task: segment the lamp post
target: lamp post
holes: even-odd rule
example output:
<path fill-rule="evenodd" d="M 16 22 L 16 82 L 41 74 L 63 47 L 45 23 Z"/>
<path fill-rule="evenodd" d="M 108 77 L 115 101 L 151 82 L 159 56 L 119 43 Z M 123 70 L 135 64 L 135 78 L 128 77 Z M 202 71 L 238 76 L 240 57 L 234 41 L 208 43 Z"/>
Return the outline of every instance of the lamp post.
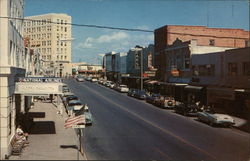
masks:
<path fill-rule="evenodd" d="M 142 91 L 143 89 L 143 51 L 142 50 L 140 51 L 141 53 L 140 52 L 141 60 L 140 58 L 141 62 L 140 65 L 141 63 L 140 68 L 141 71 L 140 72 L 141 77 L 140 81 L 141 79 L 140 87 Z"/>

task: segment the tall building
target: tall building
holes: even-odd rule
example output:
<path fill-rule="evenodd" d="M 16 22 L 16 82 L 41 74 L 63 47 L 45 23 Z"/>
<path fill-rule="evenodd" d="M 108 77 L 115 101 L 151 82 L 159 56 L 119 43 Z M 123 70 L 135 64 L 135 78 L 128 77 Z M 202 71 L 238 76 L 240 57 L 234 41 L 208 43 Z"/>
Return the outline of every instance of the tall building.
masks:
<path fill-rule="evenodd" d="M 60 76 L 64 76 L 68 74 L 64 68 L 65 64 L 71 63 L 71 43 L 72 39 L 71 34 L 71 16 L 64 14 L 48 13 L 50 14 L 39 15 L 27 17 L 24 18 L 31 21 L 24 21 L 24 32 L 25 38 L 28 38 L 30 42 L 29 47 L 41 53 L 42 60 L 44 61 L 44 69 L 48 75 Z"/>
<path fill-rule="evenodd" d="M 11 151 L 10 141 L 14 135 L 17 124 L 20 117 L 20 113 L 25 112 L 25 104 L 28 104 L 29 97 L 19 94 L 15 94 L 15 80 L 19 77 L 24 77 L 27 71 L 32 71 L 32 58 L 31 54 L 29 50 L 25 49 L 23 35 L 23 20 L 18 20 L 2 18 L 0 20 L 0 79 L 0 142 L 0 160 L 5 159 L 5 156 L 9 156 Z M 22 0 L 8 1 L 10 0 L 0 0 L 0 15 L 3 15 L 7 17 L 23 18 L 23 13 L 24 1 Z"/>

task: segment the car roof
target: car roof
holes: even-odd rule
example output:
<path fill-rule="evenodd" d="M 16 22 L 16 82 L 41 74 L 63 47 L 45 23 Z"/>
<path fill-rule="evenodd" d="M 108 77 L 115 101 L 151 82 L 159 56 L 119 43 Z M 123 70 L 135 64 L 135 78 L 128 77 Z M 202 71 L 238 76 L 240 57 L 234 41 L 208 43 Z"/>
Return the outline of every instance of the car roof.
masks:
<path fill-rule="evenodd" d="M 79 100 L 70 100 L 69 103 L 79 103 L 77 102 L 83 103 Z"/>

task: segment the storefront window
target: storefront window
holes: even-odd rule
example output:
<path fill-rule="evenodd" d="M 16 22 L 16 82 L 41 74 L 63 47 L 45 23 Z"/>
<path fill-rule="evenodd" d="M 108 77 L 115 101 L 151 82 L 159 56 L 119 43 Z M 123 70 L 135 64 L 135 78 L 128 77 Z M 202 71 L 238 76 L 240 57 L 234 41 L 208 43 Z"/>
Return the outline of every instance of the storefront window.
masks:
<path fill-rule="evenodd" d="M 246 76 L 250 76 L 250 62 L 243 62 L 243 75 Z"/>
<path fill-rule="evenodd" d="M 238 71 L 237 67 L 237 63 L 228 63 L 228 75 L 231 76 L 236 76 Z"/>

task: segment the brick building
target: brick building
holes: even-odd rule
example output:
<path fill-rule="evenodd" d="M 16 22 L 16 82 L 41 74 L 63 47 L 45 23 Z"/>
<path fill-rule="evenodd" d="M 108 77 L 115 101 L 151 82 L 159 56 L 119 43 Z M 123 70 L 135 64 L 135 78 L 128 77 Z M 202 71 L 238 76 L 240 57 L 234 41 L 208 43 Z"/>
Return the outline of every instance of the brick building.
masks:
<path fill-rule="evenodd" d="M 249 45 L 249 31 L 246 31 L 242 29 L 236 29 L 214 28 L 208 28 L 204 26 L 191 26 L 171 25 L 167 25 L 162 27 L 155 30 L 154 32 L 155 40 L 154 39 L 155 46 L 154 51 L 155 49 L 155 65 L 158 70 L 157 74 L 157 78 L 160 79 L 162 74 L 166 67 L 165 64 L 165 57 L 164 50 L 176 40 L 177 38 L 183 41 L 196 40 L 197 40 L 197 45 L 202 46 L 228 47 L 229 48 L 241 48 L 245 47 Z"/>

